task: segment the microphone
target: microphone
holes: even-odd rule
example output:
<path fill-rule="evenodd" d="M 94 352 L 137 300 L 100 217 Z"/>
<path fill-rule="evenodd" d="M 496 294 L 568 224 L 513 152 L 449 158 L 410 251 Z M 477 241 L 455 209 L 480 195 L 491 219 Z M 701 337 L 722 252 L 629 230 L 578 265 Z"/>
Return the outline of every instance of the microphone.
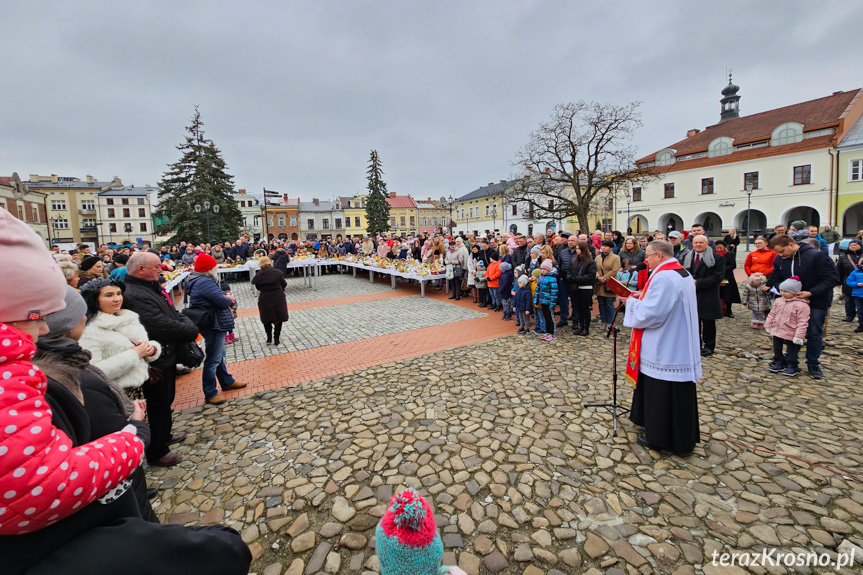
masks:
<path fill-rule="evenodd" d="M 646 263 L 642 262 L 642 263 L 637 264 L 634 269 L 637 271 L 642 271 L 648 269 L 648 267 Z"/>

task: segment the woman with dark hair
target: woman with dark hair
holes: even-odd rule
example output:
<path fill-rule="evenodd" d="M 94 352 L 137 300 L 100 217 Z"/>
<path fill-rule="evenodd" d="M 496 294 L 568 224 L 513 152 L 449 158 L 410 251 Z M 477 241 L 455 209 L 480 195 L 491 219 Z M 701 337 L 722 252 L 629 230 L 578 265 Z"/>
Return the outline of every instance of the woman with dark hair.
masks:
<path fill-rule="evenodd" d="M 578 313 L 579 323 L 577 328 L 574 322 L 572 328 L 575 335 L 588 336 L 591 319 L 591 313 L 593 294 L 597 271 L 596 264 L 591 255 L 589 247 L 586 242 L 581 241 L 576 244 L 576 256 L 571 263 L 566 280 L 570 287 L 570 293 L 575 293 L 575 301 Z"/>
<path fill-rule="evenodd" d="M 619 254 L 624 244 L 624 238 L 623 234 L 619 231 L 616 230 L 612 232 L 612 241 L 614 241 L 617 247 L 616 253 Z"/>
<path fill-rule="evenodd" d="M 106 277 L 105 268 L 105 264 L 102 259 L 96 256 L 86 256 L 81 262 L 79 266 L 79 277 L 78 290 L 82 289 L 85 284 L 96 278 L 102 278 Z"/>
<path fill-rule="evenodd" d="M 269 258 L 264 257 L 259 260 L 260 269 L 250 281 L 259 291 L 258 301 L 259 317 L 264 326 L 267 338 L 266 343 L 278 346 L 283 323 L 289 320 L 287 305 L 284 291 L 287 285 L 284 275 L 281 271 L 277 270 Z"/>
<path fill-rule="evenodd" d="M 150 340 L 136 313 L 122 308 L 125 286 L 122 282 L 109 278 L 93 279 L 80 290 L 87 307 L 87 322 L 79 344 L 93 355 L 91 363 L 102 371 L 110 383 L 124 390 L 129 397 L 135 399 L 143 399 L 141 387 L 149 378 L 148 364 L 157 359 L 161 353 L 161 346 L 156 342 Z"/>
<path fill-rule="evenodd" d="M 724 316 L 730 318 L 734 318 L 732 307 L 734 303 L 741 303 L 741 298 L 736 280 L 734 277 L 734 271 L 736 268 L 736 258 L 733 251 L 729 251 L 724 241 L 716 241 L 716 253 L 720 253 L 724 256 L 725 268 L 723 279 L 720 285 L 720 298 L 722 302 Z"/>
<path fill-rule="evenodd" d="M 411 250 L 411 257 L 417 261 L 421 261 L 422 257 L 422 248 L 420 240 L 418 238 L 413 240 L 413 244 Z"/>

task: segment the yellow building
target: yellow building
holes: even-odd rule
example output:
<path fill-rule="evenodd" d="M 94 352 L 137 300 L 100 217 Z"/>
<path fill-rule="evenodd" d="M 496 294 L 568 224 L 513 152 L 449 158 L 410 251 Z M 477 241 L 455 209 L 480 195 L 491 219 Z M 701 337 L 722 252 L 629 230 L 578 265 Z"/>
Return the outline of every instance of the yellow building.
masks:
<path fill-rule="evenodd" d="M 417 206 L 413 199 L 410 195 L 398 195 L 395 193 L 390 193 L 387 201 L 390 207 L 390 229 L 388 233 L 400 235 L 417 235 Z"/>
<path fill-rule="evenodd" d="M 88 242 L 99 245 L 98 213 L 97 209 L 99 192 L 115 187 L 123 187 L 122 181 L 116 177 L 111 181 L 98 181 L 88 174 L 85 181 L 74 177 L 60 177 L 55 174 L 44 176 L 31 174 L 27 183 L 29 190 L 45 193 L 48 218 L 51 225 L 51 234 L 53 243 L 75 243 Z"/>
<path fill-rule="evenodd" d="M 339 200 L 344 213 L 345 225 L 345 235 L 353 237 L 363 237 L 367 235 L 366 222 L 365 195 L 357 195 L 353 197 L 340 197 Z"/>

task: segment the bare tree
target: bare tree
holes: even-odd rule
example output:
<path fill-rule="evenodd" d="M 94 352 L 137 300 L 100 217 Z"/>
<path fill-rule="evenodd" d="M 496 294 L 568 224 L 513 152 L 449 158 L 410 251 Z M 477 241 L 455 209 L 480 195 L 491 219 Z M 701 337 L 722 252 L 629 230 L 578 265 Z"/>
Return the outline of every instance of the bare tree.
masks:
<path fill-rule="evenodd" d="M 643 182 L 654 177 L 654 168 L 635 166 L 635 148 L 631 143 L 635 130 L 643 125 L 638 111 L 639 101 L 622 106 L 595 102 L 587 103 L 580 100 L 573 103 L 559 104 L 555 107 L 551 117 L 530 134 L 529 142 L 516 153 L 513 164 L 525 168 L 519 183 L 508 190 L 507 202 L 526 206 L 536 217 L 560 220 L 577 217 L 581 230 L 590 230 L 589 214 L 597 198 L 609 194 L 614 198 L 633 181 Z"/>

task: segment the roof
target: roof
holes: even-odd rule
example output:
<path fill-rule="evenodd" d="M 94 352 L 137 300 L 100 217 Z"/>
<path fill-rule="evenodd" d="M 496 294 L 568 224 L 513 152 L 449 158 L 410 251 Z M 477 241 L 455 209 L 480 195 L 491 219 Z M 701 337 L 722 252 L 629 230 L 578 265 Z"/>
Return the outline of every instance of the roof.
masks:
<path fill-rule="evenodd" d="M 863 116 L 861 116 L 846 134 L 838 148 L 843 149 L 848 147 L 859 146 L 863 145 Z"/>
<path fill-rule="evenodd" d="M 481 187 L 467 194 L 456 199 L 455 202 L 467 201 L 477 199 L 501 195 L 506 190 L 513 185 L 517 181 L 513 180 L 511 181 L 501 182 L 487 186 Z"/>
<path fill-rule="evenodd" d="M 733 118 L 707 128 L 699 133 L 670 145 L 662 149 L 672 149 L 679 156 L 708 151 L 709 144 L 718 137 L 730 137 L 738 145 L 749 142 L 769 140 L 774 129 L 785 123 L 792 122 L 801 123 L 804 127 L 804 132 L 836 125 L 853 102 L 863 93 L 863 89 L 844 92 L 838 92 L 833 95 L 738 118 Z M 721 163 L 729 160 L 728 155 L 709 158 L 709 163 Z M 637 160 L 636 163 L 652 162 L 658 151 Z M 743 156 L 736 150 L 732 155 L 735 160 Z M 686 166 L 693 166 L 693 160 L 686 160 Z M 780 147 L 786 151 L 791 144 Z M 814 143 L 810 140 L 807 146 Z"/>
<path fill-rule="evenodd" d="M 98 193 L 99 196 L 145 196 L 158 191 L 158 188 L 149 186 L 145 187 L 126 186 L 121 188 L 112 188 Z"/>
<path fill-rule="evenodd" d="M 350 205 L 351 200 L 352 202 L 353 196 L 339 196 L 339 202 L 343 209 L 344 208 L 348 207 L 349 209 Z"/>
<path fill-rule="evenodd" d="M 410 195 L 391 195 L 386 199 L 391 208 L 416 208 L 416 205 L 413 199 Z"/>
<path fill-rule="evenodd" d="M 28 181 L 24 182 L 31 188 L 78 188 L 101 189 L 111 185 L 115 182 L 111 181 L 94 181 L 90 183 L 72 178 L 68 178 L 57 182 L 46 181 L 32 182 Z"/>
<path fill-rule="evenodd" d="M 11 177 L 0 177 L 0 185 L 9 186 L 11 187 Z"/>
<path fill-rule="evenodd" d="M 320 201 L 317 205 L 313 202 L 305 202 L 299 201 L 299 211 L 308 212 L 329 212 L 333 211 L 334 205 L 333 201 Z"/>
<path fill-rule="evenodd" d="M 419 209 L 431 210 L 435 210 L 440 209 L 433 203 L 431 203 L 423 201 L 421 202 L 416 202 L 416 207 Z"/>

